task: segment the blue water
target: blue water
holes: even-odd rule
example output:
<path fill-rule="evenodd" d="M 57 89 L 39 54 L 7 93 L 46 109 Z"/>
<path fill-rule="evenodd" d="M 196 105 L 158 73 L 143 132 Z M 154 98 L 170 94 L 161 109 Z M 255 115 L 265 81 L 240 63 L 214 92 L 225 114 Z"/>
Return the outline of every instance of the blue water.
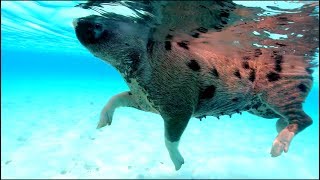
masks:
<path fill-rule="evenodd" d="M 304 105 L 304 110 L 314 119 L 314 124 L 295 137 L 288 152 L 276 158 L 271 158 L 269 153 L 273 141 L 277 134 L 275 128 L 276 119 L 265 119 L 246 113 L 234 115 L 230 118 L 226 116 L 218 119 L 211 117 L 201 121 L 195 119 L 191 120 L 181 140 L 180 149 L 186 162 L 179 171 L 175 171 L 164 145 L 163 130 L 163 122 L 160 116 L 130 108 L 117 109 L 111 126 L 96 131 L 100 110 L 113 95 L 128 90 L 124 81 L 113 67 L 92 56 L 76 39 L 72 26 L 72 19 L 87 15 L 88 11 L 72 7 L 79 2 L 44 2 L 3 1 L 1 5 L 1 178 L 145 178 L 310 178 L 319 179 L 319 69 L 315 69 L 313 87 Z M 287 8 L 298 7 L 301 3 L 267 1 L 274 5 Z M 266 4 L 250 2 L 244 2 L 249 6 L 266 6 Z"/>

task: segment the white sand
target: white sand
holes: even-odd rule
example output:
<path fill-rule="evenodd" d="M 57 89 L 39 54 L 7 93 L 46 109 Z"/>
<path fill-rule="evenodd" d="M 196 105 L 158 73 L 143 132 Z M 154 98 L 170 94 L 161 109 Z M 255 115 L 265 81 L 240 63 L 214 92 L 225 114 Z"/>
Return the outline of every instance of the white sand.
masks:
<path fill-rule="evenodd" d="M 55 80 L 47 82 L 42 80 L 35 81 L 25 80 L 2 80 L 1 119 L 1 178 L 140 178 L 267 178 L 319 178 L 319 123 L 318 100 L 307 110 L 316 123 L 294 138 L 288 153 L 276 158 L 271 158 L 269 153 L 273 140 L 276 135 L 275 125 L 276 119 L 269 120 L 259 118 L 248 113 L 241 115 L 235 115 L 231 118 L 224 116 L 219 119 L 208 117 L 201 122 L 197 119 L 192 118 L 180 142 L 180 150 L 186 162 L 179 171 L 175 171 L 164 144 L 163 122 L 161 116 L 129 108 L 121 108 L 115 112 L 112 125 L 99 130 L 95 129 L 98 121 L 100 110 L 111 96 L 128 89 L 122 82 L 117 84 L 110 82 L 104 84 L 100 81 L 84 79 L 59 81 Z M 314 100 L 314 96 L 310 98 Z"/>

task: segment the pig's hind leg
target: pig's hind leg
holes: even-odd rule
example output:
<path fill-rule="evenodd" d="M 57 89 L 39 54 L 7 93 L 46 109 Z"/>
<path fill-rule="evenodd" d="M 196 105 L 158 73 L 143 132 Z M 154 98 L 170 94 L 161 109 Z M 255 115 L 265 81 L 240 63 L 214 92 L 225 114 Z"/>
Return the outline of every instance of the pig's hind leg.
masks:
<path fill-rule="evenodd" d="M 311 83 L 307 81 L 294 81 L 285 88 L 276 88 L 262 96 L 261 95 L 261 100 L 265 102 L 269 108 L 273 110 L 276 113 L 281 116 L 277 123 L 277 129 L 279 133 L 275 139 L 272 146 L 271 153 L 272 157 L 276 157 L 280 155 L 283 151 L 287 152 L 292 139 L 294 136 L 312 124 L 312 119 L 303 111 L 302 104 L 306 97 L 311 87 Z"/>
<path fill-rule="evenodd" d="M 296 105 L 289 108 L 292 110 L 282 111 L 282 112 L 287 120 L 288 118 L 288 122 L 287 123 L 285 119 L 279 119 L 277 123 L 277 129 L 279 133 L 275 140 L 274 140 L 271 151 L 271 155 L 274 157 L 281 155 L 282 151 L 287 152 L 292 139 L 296 134 L 300 132 L 307 127 L 312 124 L 312 120 L 311 119 L 302 109 L 302 105 Z"/>

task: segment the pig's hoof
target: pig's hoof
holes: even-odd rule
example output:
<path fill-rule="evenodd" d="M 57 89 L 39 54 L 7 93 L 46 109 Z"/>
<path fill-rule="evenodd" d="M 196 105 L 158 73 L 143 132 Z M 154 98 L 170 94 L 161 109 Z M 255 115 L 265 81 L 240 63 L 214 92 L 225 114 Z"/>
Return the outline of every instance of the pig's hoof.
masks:
<path fill-rule="evenodd" d="M 183 163 L 184 165 L 184 160 L 178 149 L 178 147 L 179 141 L 173 142 L 169 141 L 166 137 L 165 142 L 165 144 L 167 148 L 171 159 L 175 167 L 175 170 L 179 170 L 181 167 Z"/>
<path fill-rule="evenodd" d="M 276 157 L 280 155 L 284 150 L 284 152 L 288 152 L 289 146 L 292 139 L 294 135 L 294 133 L 289 131 L 286 127 L 285 129 L 284 129 L 280 132 L 274 141 L 272 147 L 271 151 L 271 155 L 272 157 Z"/>
<path fill-rule="evenodd" d="M 111 112 L 106 112 L 108 113 L 103 113 L 100 115 L 100 119 L 97 126 L 97 129 L 101 128 L 107 125 L 111 125 L 112 121 L 113 112 L 109 113 Z"/>
<path fill-rule="evenodd" d="M 177 153 L 170 155 L 173 163 L 174 163 L 175 169 L 175 170 L 179 170 L 184 163 L 184 159 L 179 152 L 175 152 Z"/>

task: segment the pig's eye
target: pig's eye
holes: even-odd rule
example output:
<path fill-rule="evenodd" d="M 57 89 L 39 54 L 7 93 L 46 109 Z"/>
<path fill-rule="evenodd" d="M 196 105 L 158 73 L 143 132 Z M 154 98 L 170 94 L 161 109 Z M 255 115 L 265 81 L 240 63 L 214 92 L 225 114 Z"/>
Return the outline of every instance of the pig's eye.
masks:
<path fill-rule="evenodd" d="M 97 24 L 96 23 L 94 27 L 96 28 L 94 29 L 101 30 L 102 30 L 102 25 L 98 23 Z"/>

